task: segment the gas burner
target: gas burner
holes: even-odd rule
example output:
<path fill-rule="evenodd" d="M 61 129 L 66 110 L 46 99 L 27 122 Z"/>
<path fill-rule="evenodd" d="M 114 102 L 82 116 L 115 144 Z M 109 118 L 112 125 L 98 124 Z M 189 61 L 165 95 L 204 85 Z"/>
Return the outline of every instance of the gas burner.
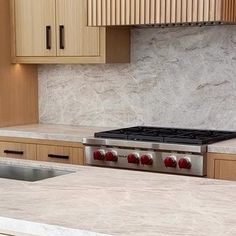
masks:
<path fill-rule="evenodd" d="M 95 138 L 107 138 L 127 140 L 142 141 L 151 141 L 167 143 L 191 144 L 210 144 L 218 141 L 222 141 L 228 139 L 236 137 L 236 133 L 234 132 L 225 131 L 205 130 L 189 129 L 167 128 L 150 127 L 140 126 L 128 128 L 95 133 Z"/>

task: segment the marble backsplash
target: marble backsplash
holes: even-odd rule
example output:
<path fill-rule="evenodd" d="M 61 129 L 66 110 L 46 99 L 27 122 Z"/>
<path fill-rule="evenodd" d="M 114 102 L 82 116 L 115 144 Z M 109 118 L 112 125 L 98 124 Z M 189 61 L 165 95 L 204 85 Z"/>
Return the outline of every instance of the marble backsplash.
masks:
<path fill-rule="evenodd" d="M 124 126 L 145 125 L 172 127 L 179 127 L 236 130 L 236 26 L 214 26 L 210 27 L 199 27 L 167 28 L 163 29 L 157 28 L 132 29 L 132 60 L 130 64 L 84 65 L 43 65 L 39 67 L 39 103 L 40 123 L 46 123 L 80 125 L 116 127 Z"/>

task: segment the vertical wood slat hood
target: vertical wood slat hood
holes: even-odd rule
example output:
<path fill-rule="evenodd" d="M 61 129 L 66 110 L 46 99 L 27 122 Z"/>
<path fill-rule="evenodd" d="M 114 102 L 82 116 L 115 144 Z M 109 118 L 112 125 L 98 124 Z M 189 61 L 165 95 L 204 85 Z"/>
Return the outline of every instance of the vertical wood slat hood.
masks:
<path fill-rule="evenodd" d="M 151 25 L 155 24 L 158 25 L 193 24 L 216 23 L 230 23 L 228 24 L 236 23 L 236 0 L 88 0 L 88 26 L 112 26 L 135 25 Z"/>

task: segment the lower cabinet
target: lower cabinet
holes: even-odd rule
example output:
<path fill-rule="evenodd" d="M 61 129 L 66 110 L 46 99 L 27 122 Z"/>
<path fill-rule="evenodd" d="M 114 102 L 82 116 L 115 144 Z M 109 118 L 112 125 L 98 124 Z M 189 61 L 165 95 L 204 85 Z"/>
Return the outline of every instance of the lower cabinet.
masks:
<path fill-rule="evenodd" d="M 8 157 L 24 159 L 32 160 L 36 160 L 36 145 L 34 144 L 17 143 L 13 142 L 0 142 L 0 157 Z"/>
<path fill-rule="evenodd" d="M 41 140 L 14 138 L 6 138 L 7 141 L 0 137 L 0 157 L 16 158 L 23 159 L 43 161 L 62 163 L 84 165 L 84 149 L 82 144 L 73 142 L 73 143 L 61 141 Z"/>
<path fill-rule="evenodd" d="M 226 154 L 214 153 L 210 153 L 208 154 L 207 165 L 207 176 L 210 178 L 226 180 L 235 180 L 236 182 L 236 154 Z"/>
<path fill-rule="evenodd" d="M 37 160 L 44 161 L 54 162 L 72 164 L 78 164 L 82 165 L 84 161 L 83 160 L 83 149 L 68 147 L 57 146 L 47 145 L 37 145 Z"/>

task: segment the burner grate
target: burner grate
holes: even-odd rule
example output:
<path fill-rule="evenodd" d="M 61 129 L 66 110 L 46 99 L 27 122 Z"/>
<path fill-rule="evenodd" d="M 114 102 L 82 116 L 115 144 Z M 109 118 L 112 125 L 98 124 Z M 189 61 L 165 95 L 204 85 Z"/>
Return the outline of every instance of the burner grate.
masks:
<path fill-rule="evenodd" d="M 229 139 L 236 137 L 236 132 L 222 131 L 208 130 L 186 129 L 154 127 L 137 126 L 137 127 L 126 128 L 122 129 L 112 130 L 103 132 L 95 133 L 95 138 L 104 138 L 119 139 L 126 140 L 145 141 L 149 141 L 169 143 L 190 144 L 208 144 Z"/>

